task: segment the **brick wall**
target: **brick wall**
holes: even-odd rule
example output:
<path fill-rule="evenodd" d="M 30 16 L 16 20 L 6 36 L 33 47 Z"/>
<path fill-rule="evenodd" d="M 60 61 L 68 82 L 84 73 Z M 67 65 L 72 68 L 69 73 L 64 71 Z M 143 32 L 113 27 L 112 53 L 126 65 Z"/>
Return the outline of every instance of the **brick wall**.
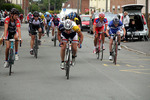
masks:
<path fill-rule="evenodd" d="M 78 5 L 78 0 L 68 0 L 70 1 L 66 2 L 63 8 L 69 8 L 67 7 L 69 3 L 70 5 L 69 9 L 70 8 L 77 9 L 78 8 L 77 3 Z M 84 13 L 85 13 L 85 8 L 89 8 L 89 0 L 82 0 L 81 5 L 81 12 Z M 80 0 L 79 1 L 79 10 L 80 8 Z"/>
<path fill-rule="evenodd" d="M 28 10 L 29 4 L 29 0 L 22 0 L 22 9 L 24 10 L 25 14 L 25 16 L 27 16 L 29 9 Z M 25 10 L 24 8 L 25 6 Z"/>
<path fill-rule="evenodd" d="M 115 10 L 114 13 L 116 14 L 117 13 L 117 9 L 119 9 L 116 7 L 120 6 L 120 10 L 119 13 L 123 12 L 122 11 L 122 6 L 128 4 L 136 4 L 136 0 L 110 0 L 110 12 L 113 12 L 112 7 L 115 6 Z"/>

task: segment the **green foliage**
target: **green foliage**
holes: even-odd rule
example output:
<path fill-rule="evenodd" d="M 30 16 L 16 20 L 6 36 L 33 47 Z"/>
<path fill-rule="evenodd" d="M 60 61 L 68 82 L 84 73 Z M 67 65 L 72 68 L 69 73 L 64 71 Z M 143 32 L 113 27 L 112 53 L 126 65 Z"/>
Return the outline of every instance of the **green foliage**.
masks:
<path fill-rule="evenodd" d="M 5 0 L 0 0 L 0 10 L 2 6 Z"/>
<path fill-rule="evenodd" d="M 8 3 L 4 3 L 1 7 L 2 10 L 6 10 L 5 9 L 8 11 L 11 11 L 12 8 L 14 8 L 18 9 L 20 13 L 23 13 L 23 10 L 22 10 L 20 5 L 12 4 Z"/>
<path fill-rule="evenodd" d="M 48 12 L 52 14 L 57 13 L 57 14 L 61 12 L 59 10 L 56 10 L 56 12 L 53 10 L 49 10 Z"/>
<path fill-rule="evenodd" d="M 39 11 L 39 9 L 38 5 L 34 3 L 35 4 L 30 5 L 29 8 L 31 12 L 38 11 Z"/>

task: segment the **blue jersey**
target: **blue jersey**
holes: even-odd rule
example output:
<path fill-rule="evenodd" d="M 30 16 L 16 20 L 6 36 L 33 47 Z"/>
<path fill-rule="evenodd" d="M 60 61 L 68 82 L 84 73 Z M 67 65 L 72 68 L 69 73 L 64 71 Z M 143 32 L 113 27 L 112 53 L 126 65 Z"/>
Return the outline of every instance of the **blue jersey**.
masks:
<path fill-rule="evenodd" d="M 119 30 L 125 26 L 123 24 L 120 20 L 118 26 L 116 28 L 115 25 L 114 26 L 113 21 L 111 21 L 108 26 L 107 29 L 108 29 L 110 34 L 115 33 L 118 31 L 121 31 Z"/>

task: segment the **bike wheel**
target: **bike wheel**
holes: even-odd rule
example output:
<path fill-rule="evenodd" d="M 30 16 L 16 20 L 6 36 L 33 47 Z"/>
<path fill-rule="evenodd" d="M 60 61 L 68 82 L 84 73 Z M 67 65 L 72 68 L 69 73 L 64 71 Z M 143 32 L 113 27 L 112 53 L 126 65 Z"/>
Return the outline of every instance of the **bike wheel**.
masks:
<path fill-rule="evenodd" d="M 34 53 L 35 58 L 37 58 L 38 54 L 38 43 L 37 36 L 36 36 L 35 40 L 34 51 L 33 49 Z"/>
<path fill-rule="evenodd" d="M 11 76 L 12 70 L 12 64 L 10 64 L 9 67 L 9 76 Z"/>
<path fill-rule="evenodd" d="M 102 62 L 103 56 L 103 43 L 101 39 L 100 48 L 100 59 Z"/>
<path fill-rule="evenodd" d="M 69 50 L 67 57 L 68 55 L 67 59 L 68 58 L 66 62 L 66 76 L 68 80 L 69 78 L 70 66 L 70 52 Z"/>
<path fill-rule="evenodd" d="M 54 46 L 56 46 L 56 36 L 55 34 L 54 42 Z"/>
<path fill-rule="evenodd" d="M 117 42 L 115 42 L 114 49 L 114 63 L 116 66 L 117 58 L 117 54 L 118 46 Z"/>
<path fill-rule="evenodd" d="M 47 32 L 47 37 L 49 37 L 49 27 L 48 25 Z"/>

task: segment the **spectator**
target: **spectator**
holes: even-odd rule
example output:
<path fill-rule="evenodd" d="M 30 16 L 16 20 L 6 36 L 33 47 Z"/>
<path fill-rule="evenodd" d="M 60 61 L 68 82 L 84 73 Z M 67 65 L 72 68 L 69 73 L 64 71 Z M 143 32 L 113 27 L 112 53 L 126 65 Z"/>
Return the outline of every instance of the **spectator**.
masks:
<path fill-rule="evenodd" d="M 22 24 L 23 18 L 23 14 L 21 14 L 20 13 L 19 18 Z"/>
<path fill-rule="evenodd" d="M 127 31 L 129 27 L 130 19 L 128 15 L 128 12 L 125 11 L 123 16 L 122 16 L 121 20 L 124 25 L 126 32 L 125 38 L 127 42 L 128 40 Z"/>

